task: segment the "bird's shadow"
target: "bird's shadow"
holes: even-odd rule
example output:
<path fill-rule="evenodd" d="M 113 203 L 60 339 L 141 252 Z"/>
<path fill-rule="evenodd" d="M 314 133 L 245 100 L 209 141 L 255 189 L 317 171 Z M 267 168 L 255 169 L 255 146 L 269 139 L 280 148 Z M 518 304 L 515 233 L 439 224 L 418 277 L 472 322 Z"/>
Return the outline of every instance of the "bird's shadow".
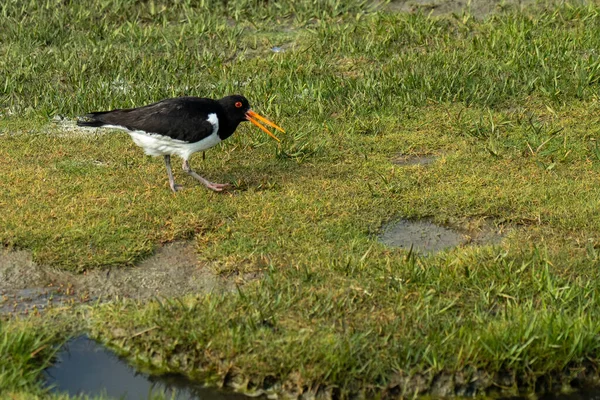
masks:
<path fill-rule="evenodd" d="M 303 164 L 291 161 L 283 160 L 276 160 L 263 163 L 255 167 L 240 164 L 232 165 L 225 171 L 221 171 L 212 177 L 231 184 L 224 192 L 231 193 L 245 192 L 249 190 L 260 191 L 266 191 L 275 190 L 281 187 L 283 182 L 287 182 L 309 174 Z"/>

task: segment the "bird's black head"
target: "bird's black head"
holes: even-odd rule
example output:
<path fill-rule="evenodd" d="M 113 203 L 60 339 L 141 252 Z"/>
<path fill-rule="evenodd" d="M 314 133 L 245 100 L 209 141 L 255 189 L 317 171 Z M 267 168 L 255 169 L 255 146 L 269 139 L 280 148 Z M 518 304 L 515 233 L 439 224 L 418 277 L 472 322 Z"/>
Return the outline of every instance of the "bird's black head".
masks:
<path fill-rule="evenodd" d="M 246 114 L 250 107 L 248 100 L 244 96 L 238 95 L 230 95 L 232 96 L 227 96 L 219 100 L 219 102 L 224 109 L 230 122 L 236 126 L 241 122 L 247 120 Z"/>
<path fill-rule="evenodd" d="M 250 121 L 279 142 L 279 139 L 270 132 L 261 124 L 257 121 L 260 121 L 281 131 L 284 132 L 283 129 L 278 126 L 264 117 L 251 110 L 248 100 L 244 96 L 238 95 L 230 95 L 232 96 L 227 96 L 219 100 L 219 102 L 225 111 L 231 127 L 233 127 L 232 133 L 240 122 L 246 121 Z"/>

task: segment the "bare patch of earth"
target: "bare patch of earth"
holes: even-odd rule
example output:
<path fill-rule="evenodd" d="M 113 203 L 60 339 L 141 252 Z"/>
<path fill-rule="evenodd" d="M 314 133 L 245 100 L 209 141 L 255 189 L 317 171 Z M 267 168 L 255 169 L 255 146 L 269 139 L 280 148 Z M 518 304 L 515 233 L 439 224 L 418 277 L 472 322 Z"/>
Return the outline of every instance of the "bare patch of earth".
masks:
<path fill-rule="evenodd" d="M 385 6 L 386 10 L 394 12 L 421 12 L 425 14 L 439 15 L 456 14 L 460 14 L 465 13 L 477 17 L 482 17 L 501 12 L 511 10 L 519 10 L 525 6 L 536 5 L 550 6 L 558 3 L 558 0 L 548 0 L 544 1 L 536 0 L 393 0 Z M 584 0 L 578 2 L 584 4 Z"/>
<path fill-rule="evenodd" d="M 439 225 L 427 220 L 413 220 L 401 219 L 387 224 L 382 228 L 382 232 L 379 237 L 380 241 L 389 246 L 418 252 L 422 254 L 434 254 L 441 251 L 460 246 L 473 245 L 499 244 L 505 234 L 505 228 L 487 220 L 469 221 L 456 227 Z"/>
<path fill-rule="evenodd" d="M 254 277 L 250 275 L 238 276 L 226 278 L 216 275 L 206 267 L 199 264 L 193 242 L 175 242 L 159 248 L 154 255 L 131 268 L 122 267 L 100 270 L 94 270 L 81 274 L 58 270 L 35 263 L 27 250 L 0 250 L 0 314 L 25 314 L 39 312 L 49 307 L 59 307 L 94 301 L 109 301 L 116 298 L 146 299 L 156 297 L 173 297 L 190 294 L 228 291 Z"/>

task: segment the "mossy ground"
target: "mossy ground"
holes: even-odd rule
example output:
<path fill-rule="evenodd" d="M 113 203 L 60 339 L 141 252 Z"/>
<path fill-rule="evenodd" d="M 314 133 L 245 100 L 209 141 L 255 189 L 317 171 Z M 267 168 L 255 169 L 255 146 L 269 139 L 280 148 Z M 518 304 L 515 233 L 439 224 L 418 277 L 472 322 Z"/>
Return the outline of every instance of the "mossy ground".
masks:
<path fill-rule="evenodd" d="M 599 354 L 599 235 L 600 165 L 598 101 L 600 74 L 600 8 L 593 4 L 511 10 L 482 19 L 466 14 L 441 17 L 393 13 L 359 2 L 286 2 L 270 3 L 238 1 L 212 4 L 210 10 L 191 2 L 130 2 L 95 0 L 84 4 L 5 2 L 0 21 L 0 97 L 1 241 L 7 246 L 29 249 L 38 263 L 75 271 L 131 265 L 148 256 L 162 243 L 183 239 L 196 241 L 199 263 L 219 274 L 262 272 L 263 278 L 227 294 L 203 294 L 178 301 L 122 302 L 86 308 L 85 330 L 149 365 L 222 382 L 233 376 L 248 376 L 250 389 L 278 381 L 297 391 L 329 386 L 342 395 L 358 392 L 395 394 L 426 390 L 439 376 L 462 376 L 468 383 L 453 382 L 453 390 L 467 392 L 472 378 L 486 374 L 489 383 L 536 390 L 551 377 L 565 384 L 583 370 L 595 371 Z M 92 133 L 49 121 L 56 114 L 72 119 L 91 110 L 136 106 L 179 94 L 218 97 L 231 93 L 245 93 L 255 109 L 287 129 L 280 146 L 248 125 L 240 128 L 234 137 L 191 163 L 210 179 L 234 184 L 226 194 L 211 193 L 179 172 L 175 175 L 186 191 L 170 193 L 162 160 L 147 157 L 121 132 Z M 376 238 L 382 224 L 395 218 L 424 218 L 465 228 L 486 221 L 505 226 L 509 233 L 500 245 L 461 247 L 428 258 L 385 247 Z M 436 162 L 425 166 L 395 166 L 390 160 L 398 154 L 436 154 Z M 25 387 L 11 385 L 14 390 L 34 390 L 35 367 Z M 161 328 L 131 337 L 151 325 Z M 412 376 L 425 381 L 421 386 L 408 382 Z"/>

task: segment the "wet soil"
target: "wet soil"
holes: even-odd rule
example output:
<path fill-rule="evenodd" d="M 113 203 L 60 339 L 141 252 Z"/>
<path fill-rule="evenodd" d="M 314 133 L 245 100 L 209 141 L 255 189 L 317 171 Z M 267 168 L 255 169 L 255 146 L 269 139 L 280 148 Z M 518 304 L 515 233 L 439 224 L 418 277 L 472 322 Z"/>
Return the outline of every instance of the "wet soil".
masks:
<path fill-rule="evenodd" d="M 382 242 L 391 247 L 398 247 L 404 249 L 412 249 L 421 253 L 436 253 L 445 249 L 460 245 L 464 239 L 461 234 L 451 229 L 426 221 L 401 220 L 387 226 L 380 238 Z"/>
<path fill-rule="evenodd" d="M 54 392 L 65 392 L 73 396 L 84 394 L 90 396 L 103 394 L 112 398 L 127 399 L 148 399 L 157 394 L 163 394 L 165 398 L 176 400 L 201 399 L 206 400 L 240 400 L 248 398 L 239 394 L 203 387 L 200 383 L 195 383 L 180 375 L 173 375 L 153 376 L 137 371 L 109 350 L 85 336 L 81 336 L 72 340 L 65 345 L 57 355 L 57 362 L 52 366 L 44 371 L 44 378 L 47 386 Z"/>
<path fill-rule="evenodd" d="M 461 226 L 454 227 L 438 225 L 428 220 L 416 220 L 400 219 L 387 224 L 382 228 L 379 240 L 389 246 L 409 250 L 428 255 L 437 253 L 444 250 L 463 245 L 475 245 L 496 244 L 500 243 L 505 233 L 505 228 L 488 221 L 469 221 Z"/>
<path fill-rule="evenodd" d="M 420 395 L 430 399 L 453 398 L 473 398 L 503 400 L 600 400 L 600 384 L 595 368 L 587 366 L 579 369 L 574 376 L 572 370 L 552 375 L 552 379 L 542 376 L 536 383 L 536 394 L 520 393 L 516 390 L 523 382 L 513 373 L 506 371 L 491 375 L 486 371 L 479 369 L 460 371 L 453 374 L 445 373 L 440 373 L 433 375 L 425 374 L 407 375 L 400 373 L 393 375 L 387 388 L 385 388 L 383 398 L 395 399 L 414 398 Z"/>
<path fill-rule="evenodd" d="M 20 251 L 0 250 L 0 314 L 15 313 L 24 314 L 41 311 L 49 307 L 58 307 L 93 301 L 108 301 L 117 297 L 122 298 L 144 299 L 155 297 L 171 297 L 194 293 L 206 293 L 216 291 L 226 291 L 255 277 L 249 275 L 226 278 L 218 276 L 197 261 L 197 255 L 192 242 L 174 242 L 159 248 L 154 255 L 131 268 L 119 267 L 102 270 L 95 270 L 80 274 L 63 271 L 36 264 L 28 251 Z"/>
<path fill-rule="evenodd" d="M 420 12 L 427 14 L 437 15 L 456 14 L 460 15 L 464 13 L 477 17 L 484 17 L 493 14 L 512 9 L 520 9 L 521 7 L 537 3 L 537 0 L 394 0 L 385 6 L 387 10 L 395 12 L 407 12 L 411 13 Z M 548 0 L 543 3 L 550 5 L 558 2 L 554 0 Z"/>

